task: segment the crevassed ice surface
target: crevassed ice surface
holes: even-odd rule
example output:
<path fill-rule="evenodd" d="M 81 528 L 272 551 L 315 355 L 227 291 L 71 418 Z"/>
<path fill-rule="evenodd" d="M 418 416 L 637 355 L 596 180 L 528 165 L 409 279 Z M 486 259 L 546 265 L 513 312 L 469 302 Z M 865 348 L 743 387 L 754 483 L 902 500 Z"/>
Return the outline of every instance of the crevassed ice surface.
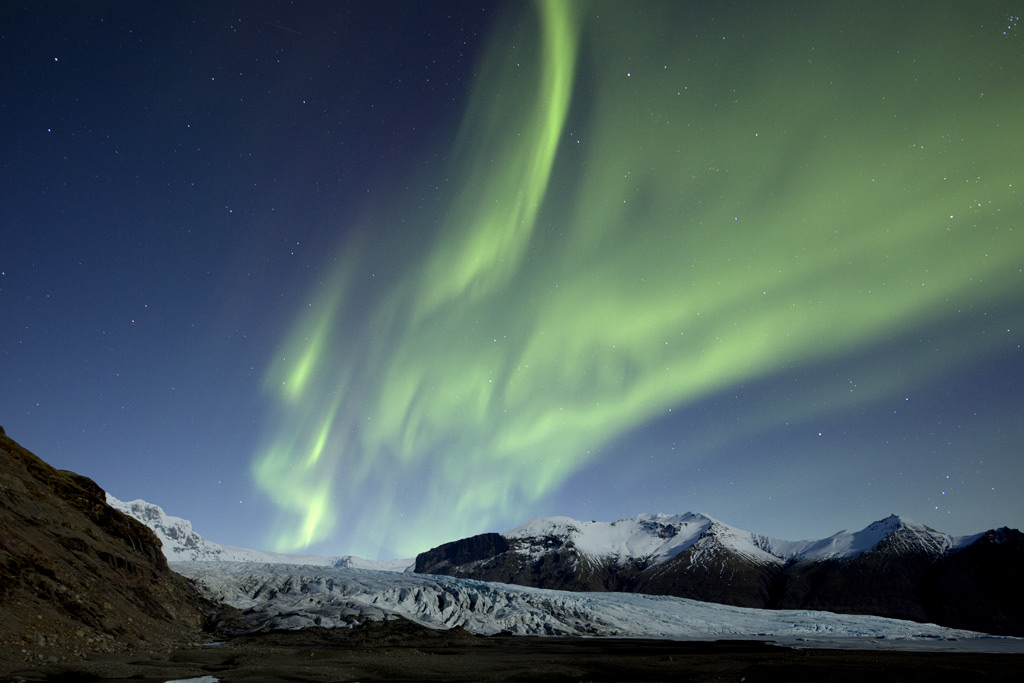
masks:
<path fill-rule="evenodd" d="M 199 582 L 211 596 L 244 611 L 252 628 L 350 627 L 366 621 L 402 617 L 428 627 L 440 629 L 462 627 L 474 633 L 487 635 L 502 632 L 527 635 L 588 635 L 677 638 L 768 636 L 822 638 L 905 639 L 975 639 L 982 635 L 973 632 L 880 617 L 801 610 L 764 610 L 735 607 L 666 596 L 617 593 L 582 593 L 539 589 L 430 575 L 406 574 L 347 568 L 224 562 L 173 563 L 172 569 Z"/>

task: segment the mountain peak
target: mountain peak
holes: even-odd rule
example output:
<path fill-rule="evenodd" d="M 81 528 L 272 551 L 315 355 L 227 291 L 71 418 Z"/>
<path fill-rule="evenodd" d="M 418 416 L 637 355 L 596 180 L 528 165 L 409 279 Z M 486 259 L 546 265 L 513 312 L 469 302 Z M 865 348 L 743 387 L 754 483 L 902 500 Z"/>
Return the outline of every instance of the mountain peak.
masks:
<path fill-rule="evenodd" d="M 345 567 L 405 572 L 412 564 L 412 559 L 401 559 L 386 561 L 373 561 L 353 556 L 330 556 L 291 554 L 284 554 L 225 545 L 208 540 L 194 530 L 190 521 L 168 514 L 159 506 L 140 499 L 124 502 L 107 493 L 105 498 L 110 506 L 138 520 L 150 528 L 162 542 L 164 555 L 171 562 L 216 561 L 234 561 Z"/>
<path fill-rule="evenodd" d="M 924 552 L 932 554 L 942 554 L 957 546 L 956 540 L 948 534 L 938 531 L 907 518 L 891 515 L 885 519 L 875 523 L 878 527 L 879 532 L 886 532 L 882 539 L 869 549 L 873 552 L 883 552 L 900 554 L 910 552 Z"/>
<path fill-rule="evenodd" d="M 218 544 L 210 542 L 195 532 L 190 521 L 169 515 L 159 506 L 140 499 L 124 502 L 107 493 L 106 500 L 110 506 L 144 523 L 154 531 L 163 544 L 163 551 L 169 561 L 221 560 L 226 559 L 224 548 Z"/>
<path fill-rule="evenodd" d="M 892 513 L 890 515 L 869 525 L 867 528 L 885 529 L 894 530 L 904 527 L 916 528 L 924 526 L 915 521 L 903 516 Z"/>
<path fill-rule="evenodd" d="M 869 552 L 901 553 L 919 551 L 941 554 L 959 545 L 959 540 L 903 516 L 892 514 L 860 530 L 852 532 L 844 530 L 818 541 L 809 542 L 804 545 L 795 544 L 788 556 L 803 561 L 813 561 L 854 557 Z"/>
<path fill-rule="evenodd" d="M 706 515 L 694 513 L 670 514 L 652 514 L 647 513 L 630 519 L 622 519 L 611 522 L 583 521 L 563 516 L 539 517 L 501 535 L 514 543 L 521 554 L 536 554 L 542 546 L 555 539 L 573 547 L 579 552 L 592 558 L 663 560 L 674 555 L 697 540 L 716 520 Z"/>

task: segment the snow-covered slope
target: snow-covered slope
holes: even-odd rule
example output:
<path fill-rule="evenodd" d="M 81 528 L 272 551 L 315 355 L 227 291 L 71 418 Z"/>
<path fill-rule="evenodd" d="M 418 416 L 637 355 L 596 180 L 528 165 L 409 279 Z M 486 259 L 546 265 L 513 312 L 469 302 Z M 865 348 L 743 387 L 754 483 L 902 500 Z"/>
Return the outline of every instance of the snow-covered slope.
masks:
<path fill-rule="evenodd" d="M 503 534 L 521 554 L 534 555 L 544 552 L 551 539 L 557 539 L 561 542 L 569 541 L 579 551 L 593 558 L 604 558 L 623 561 L 635 558 L 645 558 L 655 562 L 670 558 L 694 543 L 715 520 L 705 515 L 689 513 L 675 515 L 643 514 L 635 518 L 608 522 L 585 522 L 562 516 L 536 518 Z"/>
<path fill-rule="evenodd" d="M 570 544 L 578 551 L 594 559 L 609 559 L 621 564 L 640 560 L 646 565 L 661 563 L 702 542 L 708 546 L 713 539 L 715 545 L 758 564 L 850 558 L 871 550 L 896 552 L 922 550 L 939 554 L 968 544 L 979 536 L 953 537 L 903 517 L 892 515 L 856 532 L 842 531 L 822 540 L 787 541 L 756 534 L 731 526 L 707 515 L 698 513 L 666 514 L 658 513 L 613 522 L 581 521 L 562 516 L 537 518 L 502 534 L 519 554 L 536 559 L 556 542 L 560 545 Z"/>
<path fill-rule="evenodd" d="M 787 560 L 771 552 L 777 541 L 733 527 L 705 514 L 687 512 L 680 514 L 641 514 L 634 518 L 611 522 L 581 521 L 566 517 L 549 517 L 537 518 L 502 534 L 509 542 L 510 548 L 526 561 L 534 563 L 553 550 L 565 549 L 591 566 L 650 568 L 669 561 L 686 553 L 691 563 L 719 563 L 726 554 L 757 565 L 781 565 Z"/>
<path fill-rule="evenodd" d="M 236 547 L 212 542 L 195 532 L 190 521 L 166 514 L 160 506 L 141 500 L 124 502 L 107 493 L 107 503 L 116 509 L 137 519 L 152 529 L 161 540 L 164 553 L 169 562 L 214 561 L 229 561 L 322 566 L 348 567 L 389 571 L 406 571 L 412 564 L 414 560 L 406 559 L 378 562 L 352 556 L 327 556 L 277 553 Z"/>
<path fill-rule="evenodd" d="M 844 530 L 819 541 L 788 542 L 772 540 L 770 547 L 773 553 L 783 558 L 807 561 L 853 557 L 869 551 L 892 552 L 924 551 L 929 553 L 940 554 L 968 545 L 980 535 L 956 537 L 935 530 L 902 516 L 891 515 L 886 518 L 873 523 L 860 531 L 852 532 Z"/>
<path fill-rule="evenodd" d="M 949 648 L 954 642 L 979 638 L 977 633 L 919 623 L 859 615 L 840 615 L 817 611 L 779 611 L 739 608 L 672 597 L 636 594 L 567 592 L 506 585 L 446 577 L 329 567 L 215 562 L 176 563 L 171 568 L 198 581 L 208 594 L 243 611 L 249 628 L 349 627 L 367 621 L 402 617 L 428 627 L 442 629 L 461 627 L 478 634 L 569 635 L 693 638 L 755 637 L 816 642 L 848 638 L 860 640 L 864 646 L 876 646 L 883 639 L 889 643 L 942 640 Z"/>

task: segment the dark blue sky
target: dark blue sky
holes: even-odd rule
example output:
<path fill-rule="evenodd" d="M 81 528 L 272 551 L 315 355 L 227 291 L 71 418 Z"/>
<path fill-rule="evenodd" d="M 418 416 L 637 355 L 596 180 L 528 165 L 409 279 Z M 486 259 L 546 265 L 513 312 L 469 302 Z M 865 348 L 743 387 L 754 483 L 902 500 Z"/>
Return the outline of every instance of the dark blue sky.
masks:
<path fill-rule="evenodd" d="M 702 511 L 740 527 L 789 539 L 818 537 L 898 513 L 957 535 L 1024 522 L 1024 351 L 1024 176 L 1021 172 L 1024 45 L 1011 4 L 815 9 L 814 3 L 705 6 L 698 3 L 505 5 L 490 3 L 242 3 L 0 5 L 0 422 L 11 436 L 56 466 L 84 473 L 120 499 L 144 498 L 193 521 L 201 534 L 229 544 L 388 557 L 550 513 L 607 520 L 648 512 Z"/>

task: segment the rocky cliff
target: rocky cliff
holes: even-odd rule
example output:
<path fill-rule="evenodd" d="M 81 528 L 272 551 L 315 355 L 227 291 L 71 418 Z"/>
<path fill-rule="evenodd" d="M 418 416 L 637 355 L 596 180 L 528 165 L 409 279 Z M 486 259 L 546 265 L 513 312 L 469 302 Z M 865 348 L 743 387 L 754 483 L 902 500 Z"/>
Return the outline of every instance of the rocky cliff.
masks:
<path fill-rule="evenodd" d="M 107 505 L 103 489 L 86 477 L 52 467 L 5 435 L 0 427 L 0 614 L 0 671 L 9 666 L 43 662 L 50 663 L 95 653 L 147 649 L 162 649 L 196 639 L 206 620 L 217 610 L 185 578 L 170 571 L 156 536 L 144 525 Z"/>

